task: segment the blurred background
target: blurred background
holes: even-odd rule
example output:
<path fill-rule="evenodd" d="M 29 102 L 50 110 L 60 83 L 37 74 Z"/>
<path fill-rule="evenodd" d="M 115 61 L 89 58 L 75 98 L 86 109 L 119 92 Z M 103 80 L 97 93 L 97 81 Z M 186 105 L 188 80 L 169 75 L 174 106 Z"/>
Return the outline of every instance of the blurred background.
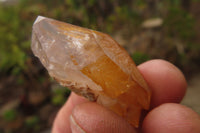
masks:
<path fill-rule="evenodd" d="M 145 61 L 152 59 L 164 59 L 174 64 L 182 70 L 188 81 L 188 91 L 182 104 L 189 106 L 197 112 L 200 113 L 200 48 L 200 0 L 119 0 L 38 0 L 0 0 L 0 133 L 49 133 L 55 116 L 58 110 L 67 99 L 70 93 L 69 90 L 60 86 L 53 80 L 49 76 L 47 72 L 33 54 L 30 48 L 32 25 L 37 16 L 40 15 L 52 18 L 73 24 L 101 31 L 109 34 L 123 46 L 129 53 L 137 65 Z"/>

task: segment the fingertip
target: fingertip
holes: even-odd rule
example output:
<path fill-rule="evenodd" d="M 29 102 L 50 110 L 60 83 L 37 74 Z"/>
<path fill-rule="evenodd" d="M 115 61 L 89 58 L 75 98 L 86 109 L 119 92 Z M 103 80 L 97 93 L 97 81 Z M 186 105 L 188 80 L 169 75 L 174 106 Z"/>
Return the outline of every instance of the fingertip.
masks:
<path fill-rule="evenodd" d="M 75 130 L 80 129 L 85 132 L 90 133 L 120 133 L 124 132 L 129 133 L 134 133 L 135 131 L 135 129 L 127 122 L 122 118 L 118 116 L 112 112 L 106 109 L 100 105 L 96 104 L 97 103 L 88 102 L 75 107 L 75 108 L 72 113 L 72 118 L 73 118 L 75 122 L 72 122 L 77 126 L 72 126 L 70 127 L 75 127 Z M 78 129 L 77 127 L 78 125 Z"/>
<path fill-rule="evenodd" d="M 166 61 L 158 59 L 154 60 L 148 61 L 138 66 L 139 69 L 142 74 L 147 82 L 149 86 L 152 91 L 151 107 L 153 108 L 154 107 L 161 105 L 161 104 L 171 102 L 178 103 L 181 101 L 185 94 L 187 86 L 187 83 L 183 74 L 177 67 L 170 63 Z"/>
<path fill-rule="evenodd" d="M 82 96 L 78 95 L 73 92 L 72 92 L 68 100 L 70 100 L 72 103 L 74 108 L 77 104 L 78 105 L 84 103 L 89 101 L 89 100 Z"/>
<path fill-rule="evenodd" d="M 72 92 L 67 101 L 59 111 L 60 112 L 58 112 L 53 124 L 52 133 L 70 133 L 71 131 L 70 127 L 70 123 L 69 118 L 71 114 L 74 107 L 85 102 L 88 102 L 88 100 L 83 97 L 80 96 Z"/>
<path fill-rule="evenodd" d="M 142 128 L 142 131 L 145 133 L 200 133 L 200 117 L 197 113 L 192 110 L 191 109 L 179 104 L 171 103 L 166 103 L 168 104 L 164 104 L 154 109 L 148 114 L 144 120 Z"/>
<path fill-rule="evenodd" d="M 71 114 L 71 110 L 73 109 L 67 109 L 67 107 L 71 108 L 73 105 L 71 100 L 68 100 L 65 104 L 59 111 L 57 114 L 53 124 L 52 133 L 71 133 L 69 119 L 69 115 Z"/>

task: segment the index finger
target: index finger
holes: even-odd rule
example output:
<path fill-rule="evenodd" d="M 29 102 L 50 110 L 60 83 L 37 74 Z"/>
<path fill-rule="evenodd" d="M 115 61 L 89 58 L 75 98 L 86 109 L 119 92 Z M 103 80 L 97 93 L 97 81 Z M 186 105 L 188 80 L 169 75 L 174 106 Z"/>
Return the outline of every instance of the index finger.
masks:
<path fill-rule="evenodd" d="M 164 103 L 179 103 L 183 98 L 185 94 L 187 86 L 187 83 L 183 74 L 177 67 L 170 63 L 166 61 L 162 60 L 152 60 L 147 62 L 146 62 L 138 66 L 138 68 L 142 74 L 149 86 L 152 91 L 151 108 L 153 108 L 160 105 Z"/>

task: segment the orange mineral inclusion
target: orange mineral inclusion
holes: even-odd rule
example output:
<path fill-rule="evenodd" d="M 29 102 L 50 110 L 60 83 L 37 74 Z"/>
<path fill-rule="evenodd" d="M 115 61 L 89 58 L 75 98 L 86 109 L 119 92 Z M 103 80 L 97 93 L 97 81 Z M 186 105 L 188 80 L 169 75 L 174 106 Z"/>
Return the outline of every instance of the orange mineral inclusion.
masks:
<path fill-rule="evenodd" d="M 116 113 L 121 116 L 128 120 L 131 124 L 136 126 L 138 128 L 139 120 L 142 108 L 148 109 L 149 107 L 149 101 L 148 101 L 143 97 L 148 97 L 148 95 L 146 91 L 140 86 L 127 74 L 122 71 L 120 67 L 115 64 L 110 58 L 105 55 L 100 57 L 97 61 L 85 67 L 81 70 L 84 74 L 91 78 L 96 84 L 100 85 L 103 89 L 102 95 L 106 95 L 113 99 L 117 99 L 118 102 L 112 106 L 108 107 L 109 108 Z"/>

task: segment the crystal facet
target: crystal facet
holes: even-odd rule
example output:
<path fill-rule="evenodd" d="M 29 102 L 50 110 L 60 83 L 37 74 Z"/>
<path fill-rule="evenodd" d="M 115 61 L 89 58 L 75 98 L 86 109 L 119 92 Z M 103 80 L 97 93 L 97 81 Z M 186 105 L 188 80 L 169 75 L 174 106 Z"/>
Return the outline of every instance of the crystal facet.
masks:
<path fill-rule="evenodd" d="M 119 115 L 123 117 L 134 126 L 138 127 L 141 110 L 149 108 L 151 93 L 145 81 L 127 52 L 115 41 L 108 35 L 103 33 L 65 23 L 48 18 L 39 16 L 36 20 L 33 26 L 32 37 L 32 45 L 31 45 L 33 53 L 37 56 L 48 71 L 51 76 L 57 80 L 60 84 L 69 88 L 76 93 L 85 97 L 92 101 L 95 101 Z"/>

